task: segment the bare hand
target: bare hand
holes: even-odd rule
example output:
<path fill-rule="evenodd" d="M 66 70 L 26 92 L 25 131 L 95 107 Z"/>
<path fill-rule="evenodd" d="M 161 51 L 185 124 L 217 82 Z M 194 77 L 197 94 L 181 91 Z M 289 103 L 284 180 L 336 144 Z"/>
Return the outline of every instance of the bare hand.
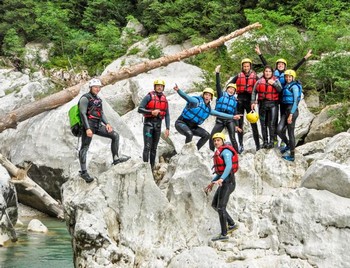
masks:
<path fill-rule="evenodd" d="M 151 112 L 153 116 L 157 116 L 160 112 L 160 110 L 158 109 L 154 109 L 156 110 L 152 110 L 152 112 Z"/>
<path fill-rule="evenodd" d="M 255 110 L 255 108 L 256 104 L 254 103 L 252 103 L 251 106 L 251 110 Z"/>
<path fill-rule="evenodd" d="M 204 189 L 204 192 L 207 194 L 211 192 L 214 185 L 215 184 L 211 182 L 211 183 L 207 185 Z"/>
<path fill-rule="evenodd" d="M 110 124 L 107 124 L 106 127 L 107 132 L 109 133 L 113 131 L 113 129 Z"/>
<path fill-rule="evenodd" d="M 292 123 L 293 115 L 294 114 L 289 114 L 288 118 L 287 119 L 287 123 L 290 124 Z"/>
<path fill-rule="evenodd" d="M 217 186 L 222 186 L 223 179 L 220 178 L 219 180 L 213 182 L 213 183 L 219 185 Z"/>
<path fill-rule="evenodd" d="M 261 55 L 261 52 L 259 46 L 260 45 L 256 45 L 255 50 L 258 55 Z"/>
<path fill-rule="evenodd" d="M 242 129 L 237 126 L 235 128 L 236 132 L 242 133 L 244 131 Z"/>
<path fill-rule="evenodd" d="M 165 138 L 168 138 L 170 133 L 169 129 L 166 129 L 164 133 Z"/>
<path fill-rule="evenodd" d="M 219 66 L 216 66 L 215 71 L 216 73 L 220 73 L 220 71 L 221 65 L 217 65 Z"/>
<path fill-rule="evenodd" d="M 93 135 L 93 133 L 91 129 L 87 129 L 86 132 L 87 137 L 92 137 Z"/>
<path fill-rule="evenodd" d="M 175 82 L 175 86 L 173 88 L 176 92 L 180 89 L 179 88 L 177 84 Z"/>
<path fill-rule="evenodd" d="M 268 84 L 273 85 L 275 82 L 275 80 L 271 79 L 269 79 L 268 82 Z"/>
<path fill-rule="evenodd" d="M 241 116 L 242 115 L 234 115 L 233 118 L 235 120 L 239 120 Z"/>
<path fill-rule="evenodd" d="M 306 61 L 311 55 L 312 57 L 312 49 L 310 49 L 304 57 Z"/>

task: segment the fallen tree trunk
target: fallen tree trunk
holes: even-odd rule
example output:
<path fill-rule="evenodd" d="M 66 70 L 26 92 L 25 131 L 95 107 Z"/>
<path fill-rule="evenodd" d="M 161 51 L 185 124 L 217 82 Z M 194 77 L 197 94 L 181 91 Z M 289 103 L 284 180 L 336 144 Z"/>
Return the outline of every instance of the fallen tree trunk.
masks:
<path fill-rule="evenodd" d="M 225 42 L 246 32 L 253 29 L 260 28 L 262 24 L 255 23 L 244 28 L 235 31 L 227 35 L 205 44 L 187 49 L 175 54 L 162 57 L 154 60 L 148 61 L 128 67 L 123 67 L 118 71 L 109 73 L 100 77 L 103 85 L 108 85 L 127 78 L 133 77 L 141 73 L 143 73 L 162 66 L 166 66 L 171 63 L 199 54 L 203 52 L 223 45 Z M 85 83 L 81 83 L 68 88 L 37 101 L 23 106 L 8 113 L 0 117 L 0 133 L 9 128 L 16 128 L 17 124 L 43 112 L 56 108 L 68 102 L 78 95 L 81 87 Z"/>
<path fill-rule="evenodd" d="M 38 197 L 42 201 L 46 208 L 60 219 L 64 218 L 63 210 L 59 202 L 54 199 L 41 187 L 37 184 L 30 178 L 28 177 L 27 173 L 30 167 L 30 166 L 25 169 L 20 169 L 10 162 L 7 158 L 0 154 L 0 162 L 7 170 L 11 176 L 11 182 L 23 185 L 27 191 L 29 191 Z"/>

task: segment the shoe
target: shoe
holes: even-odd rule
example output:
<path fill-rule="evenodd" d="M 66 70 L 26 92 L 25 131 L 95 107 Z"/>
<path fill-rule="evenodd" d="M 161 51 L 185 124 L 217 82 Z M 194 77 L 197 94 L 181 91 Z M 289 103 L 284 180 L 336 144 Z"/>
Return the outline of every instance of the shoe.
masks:
<path fill-rule="evenodd" d="M 243 144 L 242 146 L 239 146 L 238 150 L 238 154 L 242 154 L 244 150 Z"/>
<path fill-rule="evenodd" d="M 265 149 L 268 148 L 268 143 L 266 142 L 264 142 L 261 148 Z"/>
<path fill-rule="evenodd" d="M 236 224 L 232 225 L 228 225 L 227 230 L 228 233 L 232 233 L 234 231 L 238 229 L 238 225 Z"/>
<path fill-rule="evenodd" d="M 277 149 L 278 145 L 278 141 L 276 139 L 273 143 L 273 147 L 271 148 L 276 147 Z"/>
<path fill-rule="evenodd" d="M 115 159 L 112 164 L 115 165 L 119 164 L 120 163 L 125 162 L 130 159 L 130 156 L 122 156 L 120 157 Z"/>
<path fill-rule="evenodd" d="M 214 241 L 212 242 L 217 241 L 226 241 L 230 238 L 226 235 L 219 234 L 219 235 L 212 238 L 211 241 Z"/>
<path fill-rule="evenodd" d="M 282 158 L 288 161 L 294 161 L 295 159 L 295 158 L 289 155 L 284 155 L 286 156 L 282 156 Z"/>
<path fill-rule="evenodd" d="M 274 142 L 269 142 L 271 143 L 268 143 L 266 148 L 269 149 L 275 148 L 274 147 Z"/>
<path fill-rule="evenodd" d="M 290 150 L 291 149 L 287 146 L 283 146 L 285 147 L 281 147 L 280 151 L 281 153 L 282 154 L 283 154 Z"/>
<path fill-rule="evenodd" d="M 79 171 L 79 174 L 81 178 L 82 178 L 88 183 L 92 182 L 94 179 L 95 178 L 90 177 L 90 175 L 86 172 L 88 171 Z"/>

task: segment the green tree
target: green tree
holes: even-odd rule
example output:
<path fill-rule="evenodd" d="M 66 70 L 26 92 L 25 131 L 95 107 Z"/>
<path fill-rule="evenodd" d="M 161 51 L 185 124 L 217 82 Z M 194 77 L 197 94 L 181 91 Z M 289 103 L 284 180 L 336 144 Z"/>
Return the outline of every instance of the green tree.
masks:
<path fill-rule="evenodd" d="M 23 46 L 24 48 L 24 43 L 22 38 L 18 35 L 15 29 L 11 28 L 6 32 L 6 33 L 4 37 L 3 46 L 2 48 L 5 56 L 13 58 L 14 57 L 18 57 L 19 59 L 22 55 L 24 51 Z"/>

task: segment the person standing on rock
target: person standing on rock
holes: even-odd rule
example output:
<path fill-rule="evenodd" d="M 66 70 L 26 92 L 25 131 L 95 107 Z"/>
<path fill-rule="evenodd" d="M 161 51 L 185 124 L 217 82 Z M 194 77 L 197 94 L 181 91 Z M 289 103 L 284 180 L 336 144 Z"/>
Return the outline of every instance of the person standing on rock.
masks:
<path fill-rule="evenodd" d="M 197 147 L 198 151 L 210 138 L 210 134 L 204 129 L 199 126 L 210 116 L 208 115 L 212 115 L 226 119 L 239 119 L 239 115 L 228 114 L 216 111 L 211 109 L 210 102 L 214 96 L 214 90 L 210 88 L 205 88 L 200 96 L 189 96 L 183 91 L 175 84 L 174 90 L 184 99 L 188 102 L 187 103 L 181 114 L 175 123 L 175 127 L 178 132 L 186 137 L 185 143 L 188 143 L 192 141 L 193 136 L 197 136 L 201 137 L 197 143 Z"/>
<path fill-rule="evenodd" d="M 81 167 L 80 175 L 85 181 L 89 183 L 94 180 L 88 173 L 86 163 L 87 153 L 94 134 L 111 139 L 111 148 L 113 160 L 112 164 L 115 165 L 126 161 L 131 157 L 127 156 L 118 157 L 119 143 L 119 134 L 114 131 L 108 121 L 103 112 L 102 100 L 97 96 L 101 89 L 102 84 L 99 79 L 95 78 L 89 81 L 89 87 L 90 91 L 82 96 L 79 101 L 79 105 L 80 115 L 83 126 L 82 138 L 82 142 L 81 147 L 79 153 L 79 159 Z"/>
<path fill-rule="evenodd" d="M 233 115 L 236 115 L 237 111 L 237 100 L 235 95 L 236 91 L 236 84 L 229 83 L 226 87 L 225 91 L 222 90 L 220 83 L 220 64 L 215 68 L 216 78 L 216 85 L 217 97 L 215 109 L 217 111 Z M 238 147 L 237 142 L 235 137 L 236 131 L 236 123 L 233 118 L 229 119 L 225 119 L 217 118 L 214 126 L 211 133 L 211 136 L 218 132 L 222 132 L 223 129 L 226 128 L 229 134 L 230 140 L 233 147 L 238 151 Z M 211 138 L 209 141 L 209 146 L 210 150 L 214 151 L 215 149 L 214 143 Z M 238 115 L 236 118 L 240 118 Z"/>
<path fill-rule="evenodd" d="M 235 189 L 236 184 L 235 181 L 235 173 L 238 169 L 238 154 L 234 148 L 230 145 L 225 143 L 225 135 L 220 132 L 214 134 L 212 138 L 213 139 L 216 150 L 213 157 L 214 163 L 214 170 L 216 175 L 208 185 L 204 189 L 207 194 L 211 191 L 214 185 L 217 185 L 218 187 L 214 195 L 212 202 L 212 207 L 218 212 L 221 229 L 221 233 L 211 239 L 213 241 L 228 240 L 227 234 L 238 228 L 234 221 L 227 211 L 226 209 L 229 199 L 230 195 Z"/>
<path fill-rule="evenodd" d="M 160 79 L 154 80 L 154 90 L 150 92 L 144 97 L 139 106 L 138 111 L 139 113 L 143 114 L 144 118 L 143 134 L 144 142 L 143 157 L 143 161 L 146 162 L 150 161 L 151 168 L 154 170 L 157 148 L 161 134 L 161 130 L 162 120 L 165 119 L 166 129 L 164 135 L 166 139 L 169 135 L 170 123 L 170 118 L 168 106 L 168 102 L 165 95 L 163 93 L 165 85 L 165 81 Z"/>

